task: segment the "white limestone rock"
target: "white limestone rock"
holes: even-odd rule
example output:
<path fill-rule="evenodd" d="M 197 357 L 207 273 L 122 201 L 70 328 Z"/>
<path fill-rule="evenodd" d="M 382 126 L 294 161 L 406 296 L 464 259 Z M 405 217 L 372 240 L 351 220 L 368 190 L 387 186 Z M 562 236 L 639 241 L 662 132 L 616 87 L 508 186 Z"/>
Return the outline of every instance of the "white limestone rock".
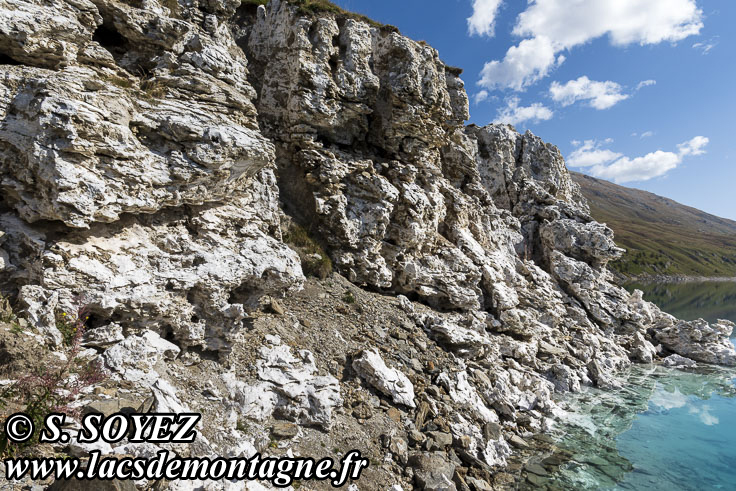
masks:
<path fill-rule="evenodd" d="M 94 222 L 114 222 L 124 213 L 153 213 L 165 207 L 221 201 L 242 187 L 244 181 L 273 162 L 274 147 L 257 131 L 230 118 L 224 110 L 214 112 L 203 102 L 162 99 L 153 104 L 145 100 L 138 100 L 135 92 L 110 83 L 101 83 L 100 78 L 118 76 L 102 74 L 90 68 L 70 67 L 52 74 L 38 73 L 19 74 L 8 108 L 9 113 L 0 127 L 0 170 L 5 174 L 0 186 L 22 218 L 29 222 L 41 220 L 62 220 L 67 226 L 85 228 Z"/>
<path fill-rule="evenodd" d="M 633 359 L 642 363 L 652 363 L 657 354 L 657 351 L 653 344 L 646 339 L 642 333 L 636 332 L 632 337 L 632 341 L 630 351 L 632 359 Z"/>
<path fill-rule="evenodd" d="M 445 318 L 439 317 L 431 317 L 426 320 L 426 326 L 431 337 L 439 343 L 447 346 L 462 357 L 471 357 L 478 356 L 484 352 L 491 343 L 490 339 L 485 334 L 485 325 L 472 318 L 470 320 L 470 328 L 461 326 Z"/>
<path fill-rule="evenodd" d="M 246 306 L 263 294 L 279 293 L 301 287 L 304 278 L 298 256 L 295 252 L 266 233 L 277 222 L 277 192 L 272 171 L 264 170 L 250 182 L 250 189 L 232 197 L 230 203 L 190 208 L 184 213 L 174 210 L 165 210 L 154 216 L 128 217 L 113 224 L 98 224 L 89 231 L 72 231 L 47 250 L 45 235 L 37 225 L 28 225 L 8 214 L 0 215 L 0 224 L 10 238 L 4 245 L 13 263 L 36 276 L 32 279 L 54 287 L 48 294 L 60 296 L 58 303 L 69 306 L 75 303 L 75 292 L 84 292 L 84 301 L 90 312 L 103 319 L 116 315 L 126 320 L 118 322 L 127 327 L 154 328 L 172 331 L 179 342 L 186 346 L 198 345 L 213 350 L 229 351 L 235 333 L 242 327 Z M 55 325 L 47 307 L 44 315 L 38 316 L 39 328 L 51 330 Z M 29 243 L 38 250 L 36 254 L 26 254 Z M 35 304 L 44 305 L 45 297 L 36 295 Z"/>
<path fill-rule="evenodd" d="M 125 339 L 122 326 L 117 323 L 112 323 L 107 325 L 98 327 L 93 329 L 87 329 L 84 334 L 81 342 L 82 346 L 101 348 L 107 348 Z"/>
<path fill-rule="evenodd" d="M 503 466 L 511 452 L 502 434 L 484 437 L 481 424 L 498 422 L 516 430 L 545 431 L 546 416 L 557 411 L 552 392 L 577 392 L 587 385 L 616 388 L 616 373 L 632 361 L 652 362 L 655 344 L 700 362 L 736 364 L 736 352 L 728 340 L 732 325 L 681 322 L 614 284 L 605 264 L 621 254 L 608 228 L 595 222 L 557 147 L 506 125 L 462 126 L 468 115 L 468 100 L 457 70 L 447 67 L 433 48 L 357 18 L 326 12 L 307 17 L 283 0 L 256 7 L 229 0 L 119 2 L 114 0 L 0 0 L 0 51 L 17 63 L 0 65 L 0 276 L 3 292 L 16 292 L 34 327 L 52 344 L 60 344 L 54 312 L 70 309 L 81 292 L 98 328 L 88 331 L 85 344 L 108 350 L 101 356 L 116 377 L 152 387 L 156 409 L 185 411 L 187 388 L 161 381 L 156 370 L 178 354 L 178 346 L 229 354 L 263 297 L 297 290 L 305 283 L 298 254 L 281 241 L 281 207 L 320 238 L 336 269 L 355 284 L 398 297 L 399 308 L 439 346 L 426 341 L 420 331 L 405 341 L 423 355 L 437 349 L 448 351 L 438 379 L 452 400 L 423 399 L 432 414 L 448 413 L 453 436 L 463 438 L 478 466 Z M 250 380 L 226 374 L 228 425 L 240 416 L 260 421 L 283 418 L 329 431 L 342 400 L 339 380 L 319 374 L 313 353 L 283 346 L 277 336 L 266 337 Z M 413 385 L 363 340 L 352 369 L 395 403 L 415 408 Z M 407 456 L 417 483 L 431 489 L 452 489 L 455 464 L 442 453 Z M 112 451 L 154 455 L 158 447 L 124 447 Z M 189 483 L 209 489 L 227 489 L 228 483 Z M 421 372 L 421 362 L 412 357 L 413 371 Z M 176 346 L 154 333 L 166 333 Z"/>
<path fill-rule="evenodd" d="M 699 362 L 732 366 L 736 366 L 736 352 L 730 339 L 735 323 L 725 320 L 720 320 L 712 324 L 701 319 L 694 321 L 677 321 L 670 326 L 655 330 L 655 337 L 667 349 L 682 356 Z"/>
<path fill-rule="evenodd" d="M 662 365 L 666 367 L 675 368 L 692 368 L 697 367 L 697 362 L 691 359 L 681 356 L 677 354 L 673 354 L 668 356 L 662 360 Z"/>
<path fill-rule="evenodd" d="M 451 376 L 444 372 L 438 377 L 438 383 L 444 387 L 456 405 L 469 409 L 472 414 L 479 420 L 484 423 L 492 422 L 495 423 L 499 421 L 498 416 L 494 410 L 489 408 L 471 383 L 467 372 L 457 372 Z"/>
<path fill-rule="evenodd" d="M 56 317 L 57 313 L 61 316 L 62 312 L 57 312 L 59 302 L 59 292 L 48 290 L 38 285 L 25 285 L 20 288 L 18 299 L 18 303 L 30 322 L 52 346 L 61 347 L 63 340 L 62 335 L 56 326 Z"/>
<path fill-rule="evenodd" d="M 488 441 L 482 453 L 483 453 L 484 461 L 490 466 L 506 466 L 506 458 L 512 454 L 511 448 L 502 436 L 495 440 L 492 439 Z"/>
<path fill-rule="evenodd" d="M 1 0 L 0 5 L 0 52 L 18 62 L 34 66 L 53 68 L 73 63 L 77 57 L 79 46 L 91 41 L 93 33 L 97 26 L 103 22 L 93 2 L 86 0 Z"/>
<path fill-rule="evenodd" d="M 392 399 L 395 404 L 402 404 L 411 408 L 417 407 L 414 401 L 415 395 L 413 385 L 405 375 L 397 369 L 389 368 L 379 354 L 377 350 L 364 350 L 362 354 L 353 360 L 352 367 L 358 375 L 362 378 L 370 385 Z"/>
<path fill-rule="evenodd" d="M 305 425 L 318 425 L 328 430 L 332 422 L 332 413 L 342 402 L 339 382 L 333 376 L 318 376 L 313 354 L 306 350 L 299 351 L 296 357 L 287 345 L 263 346 L 260 351 L 261 358 L 257 363 L 258 376 L 261 382 L 252 386 L 238 379 L 232 373 L 226 374 L 223 379 L 230 389 L 230 399 L 236 403 L 236 409 L 245 416 L 259 421 L 263 421 L 275 414 Z"/>
<path fill-rule="evenodd" d="M 162 338 L 156 333 L 152 331 L 146 331 L 140 335 L 130 336 L 105 351 L 101 356 L 105 366 L 118 376 L 125 380 L 136 383 L 153 384 L 159 379 L 159 375 L 155 372 L 155 367 L 159 361 L 176 358 L 180 352 L 180 348 L 172 343 Z"/>

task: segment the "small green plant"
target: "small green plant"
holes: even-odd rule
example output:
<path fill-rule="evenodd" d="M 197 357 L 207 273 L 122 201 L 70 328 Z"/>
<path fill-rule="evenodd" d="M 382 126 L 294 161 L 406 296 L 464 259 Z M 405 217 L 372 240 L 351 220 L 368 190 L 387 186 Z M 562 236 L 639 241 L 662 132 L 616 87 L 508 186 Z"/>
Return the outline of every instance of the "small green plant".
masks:
<path fill-rule="evenodd" d="M 56 315 L 56 327 L 62 335 L 62 339 L 65 346 L 71 346 L 79 331 L 84 329 L 84 324 L 89 317 L 85 309 L 79 311 L 74 315 L 69 315 L 65 312 L 58 312 Z"/>
<path fill-rule="evenodd" d="M 363 21 L 374 27 L 388 29 L 394 31 L 399 31 L 396 27 L 380 23 L 364 15 L 348 11 L 328 0 L 289 0 L 293 5 L 297 6 L 297 10 L 300 14 L 312 16 L 324 12 L 336 14 L 336 15 Z"/>
<path fill-rule="evenodd" d="M 371 26 L 385 31 L 394 32 L 399 32 L 399 29 L 391 25 L 378 22 L 364 15 L 348 11 L 328 0 L 289 0 L 289 3 L 297 7 L 297 12 L 302 15 L 314 16 L 320 13 L 331 13 L 344 18 L 349 18 L 359 20 L 367 23 Z M 270 0 L 242 0 L 241 5 L 256 7 L 260 5 L 267 5 Z"/>
<path fill-rule="evenodd" d="M 35 425 L 36 433 L 27 442 L 20 444 L 10 442 L 4 432 L 0 433 L 0 457 L 17 454 L 21 450 L 29 448 L 38 441 L 38 434 L 47 415 L 54 413 L 64 413 L 71 417 L 79 417 L 80 409 L 71 405 L 84 390 L 103 381 L 107 376 L 98 361 L 86 361 L 79 358 L 82 337 L 85 329 L 86 309 L 80 308 L 72 320 L 66 322 L 73 327 L 74 334 L 65 353 L 65 360 L 42 363 L 35 367 L 29 367 L 30 374 L 22 376 L 14 383 L 0 390 L 0 421 L 4 419 L 9 408 L 20 410 L 29 416 Z"/>
<path fill-rule="evenodd" d="M 313 239 L 304 227 L 292 222 L 283 237 L 284 242 L 296 247 L 300 257 L 303 271 L 306 275 L 324 279 L 328 277 L 334 268 L 328 255 L 319 243 Z"/>
<path fill-rule="evenodd" d="M 144 94 L 150 98 L 163 98 L 167 92 L 166 88 L 159 80 L 155 79 L 150 79 L 142 81 L 140 86 L 141 90 Z"/>
<path fill-rule="evenodd" d="M 343 295 L 342 299 L 345 303 L 352 304 L 356 303 L 356 298 L 352 292 L 348 291 Z"/>
<path fill-rule="evenodd" d="M 112 84 L 125 89 L 129 89 L 133 87 L 133 83 L 131 80 L 117 76 L 113 75 L 102 75 L 102 79 Z"/>

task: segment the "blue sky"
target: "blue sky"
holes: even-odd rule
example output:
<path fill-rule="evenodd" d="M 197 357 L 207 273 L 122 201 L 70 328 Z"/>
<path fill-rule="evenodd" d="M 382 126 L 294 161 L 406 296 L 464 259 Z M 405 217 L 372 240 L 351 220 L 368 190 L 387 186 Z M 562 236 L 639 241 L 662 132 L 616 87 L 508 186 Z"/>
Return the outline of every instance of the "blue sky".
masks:
<path fill-rule="evenodd" d="M 520 132 L 528 129 L 559 147 L 571 168 L 634 188 L 644 189 L 722 217 L 736 219 L 736 31 L 736 3 L 732 0 L 538 0 L 530 2 L 512 0 L 334 0 L 343 7 L 397 27 L 407 36 L 430 43 L 447 63 L 464 69 L 463 77 L 471 102 L 471 122 L 481 125 L 496 121 L 512 122 Z"/>

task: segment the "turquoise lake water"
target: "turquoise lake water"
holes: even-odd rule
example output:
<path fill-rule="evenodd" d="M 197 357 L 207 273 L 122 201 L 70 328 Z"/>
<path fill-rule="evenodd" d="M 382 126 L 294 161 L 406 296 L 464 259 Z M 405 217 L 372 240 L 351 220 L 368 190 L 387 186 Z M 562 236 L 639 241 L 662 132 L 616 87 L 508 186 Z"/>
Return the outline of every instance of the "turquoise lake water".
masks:
<path fill-rule="evenodd" d="M 587 390 L 566 400 L 576 416 L 567 417 L 557 430 L 560 446 L 574 452 L 573 458 L 553 478 L 554 483 L 566 489 L 683 490 L 736 490 L 736 370 L 708 367 L 687 371 L 650 366 L 636 366 L 622 376 L 625 380 L 624 388 L 616 391 Z M 654 302 L 664 310 L 684 319 L 704 318 L 710 321 L 720 318 L 736 321 L 736 283 L 692 283 L 671 285 L 634 285 L 645 292 L 644 298 Z"/>

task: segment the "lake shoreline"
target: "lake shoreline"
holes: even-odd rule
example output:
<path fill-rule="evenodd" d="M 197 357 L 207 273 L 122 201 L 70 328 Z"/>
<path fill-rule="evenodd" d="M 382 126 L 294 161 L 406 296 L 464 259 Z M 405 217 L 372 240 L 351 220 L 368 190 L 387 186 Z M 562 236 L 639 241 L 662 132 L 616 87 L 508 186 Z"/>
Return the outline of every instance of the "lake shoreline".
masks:
<path fill-rule="evenodd" d="M 625 275 L 617 272 L 613 272 L 616 281 L 620 286 L 629 283 L 660 284 L 685 283 L 727 282 L 736 282 L 736 277 L 717 277 L 699 276 L 677 275 L 653 275 L 649 274 L 635 275 Z"/>
<path fill-rule="evenodd" d="M 556 399 L 562 410 L 551 433 L 558 447 L 574 455 L 550 475 L 550 483 L 560 489 L 590 490 L 600 489 L 731 489 L 736 481 L 736 471 L 732 463 L 736 457 L 736 369 L 699 363 L 695 368 L 669 368 L 659 364 L 635 364 L 617 373 L 620 388 L 611 390 L 588 387 L 579 392 L 561 395 Z M 705 281 L 645 282 L 628 282 L 626 290 L 641 289 L 644 299 L 654 303 L 664 311 L 686 320 L 701 318 L 714 323 L 718 318 L 736 321 L 736 282 L 710 278 Z"/>

